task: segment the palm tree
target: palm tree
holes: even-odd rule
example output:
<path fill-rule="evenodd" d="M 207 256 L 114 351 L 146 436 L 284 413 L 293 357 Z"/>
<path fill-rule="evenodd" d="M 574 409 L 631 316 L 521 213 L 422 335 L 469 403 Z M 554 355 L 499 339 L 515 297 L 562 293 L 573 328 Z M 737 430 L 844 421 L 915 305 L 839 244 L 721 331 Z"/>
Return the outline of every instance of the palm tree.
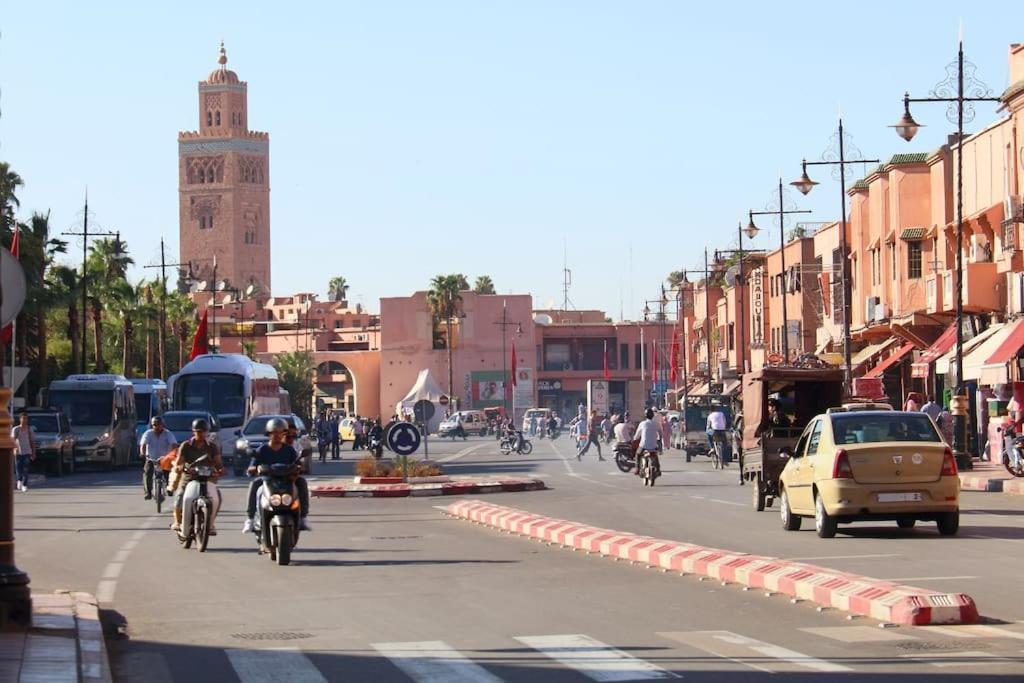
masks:
<path fill-rule="evenodd" d="M 133 286 L 126 280 L 115 280 L 106 288 L 105 297 L 108 303 L 108 308 L 116 313 L 121 322 L 122 374 L 130 378 L 133 374 L 133 367 L 135 320 L 143 312 L 140 305 L 145 293 L 145 285 Z"/>
<path fill-rule="evenodd" d="M 81 330 L 78 304 L 81 290 L 81 279 L 77 269 L 62 265 L 54 268 L 49 272 L 48 282 L 53 304 L 66 307 L 67 325 L 67 332 L 71 347 L 71 367 L 74 372 L 81 372 L 80 364 Z"/>
<path fill-rule="evenodd" d="M 172 292 L 167 294 L 166 308 L 169 321 L 178 341 L 178 370 L 185 364 L 185 352 L 191 330 L 196 308 L 194 303 L 189 299 L 187 295 L 176 292 Z"/>
<path fill-rule="evenodd" d="M 6 229 L 14 224 L 14 209 L 21 205 L 16 195 L 19 188 L 23 187 L 24 183 L 19 174 L 11 170 L 8 162 L 0 162 L 0 228 Z"/>
<path fill-rule="evenodd" d="M 478 294 L 495 294 L 495 288 L 491 276 L 483 275 L 476 278 L 473 291 Z"/>
<path fill-rule="evenodd" d="M 427 301 L 434 317 L 435 325 L 443 320 L 446 327 L 446 336 L 444 342 L 444 347 L 447 351 L 448 377 L 448 396 L 453 397 L 452 330 L 452 320 L 459 312 L 462 299 L 461 293 L 463 286 L 467 284 L 464 276 L 460 274 L 451 274 L 435 276 L 431 283 L 431 288 L 427 293 Z M 440 348 L 435 341 L 435 348 Z"/>
<path fill-rule="evenodd" d="M 313 377 L 315 370 L 312 353 L 307 351 L 296 351 L 278 354 L 274 361 L 282 388 L 288 391 L 294 412 L 308 422 L 312 413 Z"/>
<path fill-rule="evenodd" d="M 675 289 L 681 286 L 686 280 L 686 275 L 685 271 L 671 271 L 665 280 L 669 285 L 671 289 Z"/>
<path fill-rule="evenodd" d="M 328 298 L 332 301 L 339 302 L 345 300 L 349 286 L 346 280 L 343 276 L 334 276 L 329 280 L 328 287 Z"/>
<path fill-rule="evenodd" d="M 88 260 L 89 286 L 89 307 L 92 320 L 95 351 L 95 368 L 97 373 L 106 372 L 106 361 L 103 349 L 103 316 L 105 303 L 114 297 L 113 293 L 119 288 L 121 283 L 127 284 L 127 267 L 135 262 L 128 255 L 126 243 L 120 239 L 119 233 L 114 239 L 98 239 L 92 246 Z"/>

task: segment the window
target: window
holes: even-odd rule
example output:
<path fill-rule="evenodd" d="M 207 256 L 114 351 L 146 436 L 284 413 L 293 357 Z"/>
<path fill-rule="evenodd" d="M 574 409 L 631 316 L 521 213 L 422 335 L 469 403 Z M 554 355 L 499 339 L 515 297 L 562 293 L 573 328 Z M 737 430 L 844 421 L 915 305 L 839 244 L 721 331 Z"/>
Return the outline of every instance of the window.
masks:
<path fill-rule="evenodd" d="M 913 279 L 919 279 L 922 275 L 922 250 L 920 241 L 907 242 L 907 248 L 908 278 Z"/>
<path fill-rule="evenodd" d="M 214 227 L 213 222 L 213 216 L 209 214 L 204 214 L 199 217 L 199 225 L 200 229 L 211 229 Z"/>
<path fill-rule="evenodd" d="M 729 323 L 727 330 L 727 338 L 728 350 L 735 350 L 735 323 Z"/>
<path fill-rule="evenodd" d="M 623 344 L 619 347 L 620 355 L 620 369 L 624 370 L 629 368 L 629 348 L 628 344 Z"/>
<path fill-rule="evenodd" d="M 823 420 L 818 420 L 814 423 L 807 446 L 807 455 L 813 455 L 817 453 L 819 442 L 820 444 L 821 433 L 823 424 Z"/>
<path fill-rule="evenodd" d="M 207 126 L 212 126 L 213 124 L 212 112 L 208 111 L 207 110 L 206 117 L 206 122 Z"/>
<path fill-rule="evenodd" d="M 642 356 L 643 352 L 641 344 L 635 344 L 634 347 L 634 361 L 635 359 L 634 368 L 639 369 L 643 367 L 643 363 Z"/>
<path fill-rule="evenodd" d="M 880 284 L 879 269 L 879 260 L 878 256 L 879 252 L 877 248 L 871 250 L 871 274 L 872 284 Z"/>
<path fill-rule="evenodd" d="M 220 126 L 221 124 L 221 114 L 219 110 L 215 112 L 215 125 Z"/>
<path fill-rule="evenodd" d="M 896 280 L 896 272 L 897 260 L 896 243 L 889 243 L 888 247 L 890 251 L 890 260 L 891 280 L 894 281 Z"/>

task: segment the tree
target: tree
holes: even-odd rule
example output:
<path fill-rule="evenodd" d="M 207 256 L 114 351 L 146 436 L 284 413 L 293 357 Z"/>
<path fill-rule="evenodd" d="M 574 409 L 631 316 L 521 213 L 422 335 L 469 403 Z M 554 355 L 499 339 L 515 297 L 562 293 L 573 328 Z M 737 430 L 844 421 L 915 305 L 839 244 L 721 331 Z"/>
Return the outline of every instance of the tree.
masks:
<path fill-rule="evenodd" d="M 106 372 L 106 361 L 104 350 L 103 322 L 105 305 L 115 296 L 114 291 L 121 287 L 121 283 L 127 283 L 127 267 L 135 262 L 128 255 L 126 243 L 118 235 L 113 239 L 106 238 L 97 240 L 92 246 L 87 263 L 90 318 L 92 319 L 95 354 L 95 372 L 100 373 Z"/>
<path fill-rule="evenodd" d="M 170 292 L 167 296 L 166 306 L 167 314 L 171 327 L 177 340 L 178 348 L 178 370 L 185 364 L 185 353 L 192 330 L 192 325 L 194 321 L 196 308 L 194 303 L 186 295 L 179 292 Z"/>
<path fill-rule="evenodd" d="M 256 341 L 242 340 L 240 343 L 243 355 L 244 355 L 252 360 L 256 360 Z"/>
<path fill-rule="evenodd" d="M 67 336 L 71 345 L 71 354 L 70 369 L 74 372 L 83 372 L 80 366 L 81 332 L 81 326 L 78 306 L 81 290 L 81 279 L 76 269 L 62 265 L 54 268 L 50 271 L 48 281 L 53 304 L 57 306 L 64 306 L 66 310 L 67 328 Z"/>
<path fill-rule="evenodd" d="M 134 339 L 136 318 L 146 314 L 143 308 L 143 304 L 146 285 L 142 284 L 137 287 L 132 285 L 126 280 L 114 280 L 106 290 L 107 309 L 116 313 L 121 325 L 122 374 L 130 378 L 134 373 Z"/>
<path fill-rule="evenodd" d="M 328 287 L 328 298 L 332 301 L 336 302 L 345 301 L 349 287 L 346 280 L 343 276 L 334 276 L 329 280 Z"/>
<path fill-rule="evenodd" d="M 278 377 L 281 387 L 288 391 L 294 412 L 308 423 L 312 414 L 313 378 L 315 370 L 312 353 L 308 351 L 297 351 L 278 354 L 274 361 L 274 365 L 278 372 Z"/>
<path fill-rule="evenodd" d="M 461 291 L 469 287 L 463 287 L 467 284 L 465 278 L 461 273 L 435 276 L 431 283 L 431 288 L 427 294 L 427 301 L 433 315 L 435 323 L 443 321 L 446 327 L 446 336 L 444 342 L 444 347 L 447 351 L 448 379 L 448 396 L 453 397 L 452 332 L 452 320 L 459 313 L 462 300 Z M 440 348 L 437 344 L 435 339 L 434 348 Z"/>
<path fill-rule="evenodd" d="M 681 286 L 686 280 L 686 275 L 684 271 L 671 271 L 665 280 L 673 290 Z"/>
<path fill-rule="evenodd" d="M 0 162 L 0 228 L 6 229 L 14 225 L 14 210 L 21 205 L 15 193 L 25 184 L 19 174 L 11 170 L 8 162 Z"/>
<path fill-rule="evenodd" d="M 495 288 L 491 276 L 483 275 L 476 278 L 473 291 L 478 294 L 495 294 Z"/>

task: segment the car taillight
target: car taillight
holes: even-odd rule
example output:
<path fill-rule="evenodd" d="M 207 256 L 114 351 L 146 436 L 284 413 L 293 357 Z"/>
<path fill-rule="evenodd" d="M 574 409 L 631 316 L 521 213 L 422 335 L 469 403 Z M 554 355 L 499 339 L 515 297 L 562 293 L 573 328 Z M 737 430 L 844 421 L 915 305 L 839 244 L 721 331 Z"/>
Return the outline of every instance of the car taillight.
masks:
<path fill-rule="evenodd" d="M 948 447 L 946 447 L 944 452 L 941 476 L 957 476 L 958 473 L 955 459 L 952 450 Z"/>
<path fill-rule="evenodd" d="M 846 478 L 853 478 L 852 470 L 847 452 L 843 449 L 839 449 L 836 451 L 832 477 L 833 479 Z"/>

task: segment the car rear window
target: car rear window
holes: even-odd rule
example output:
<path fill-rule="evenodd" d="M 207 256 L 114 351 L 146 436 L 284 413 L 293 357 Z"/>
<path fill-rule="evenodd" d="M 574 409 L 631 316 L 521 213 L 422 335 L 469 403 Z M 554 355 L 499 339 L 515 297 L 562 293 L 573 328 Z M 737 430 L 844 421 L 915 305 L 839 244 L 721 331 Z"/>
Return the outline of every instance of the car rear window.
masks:
<path fill-rule="evenodd" d="M 836 445 L 863 443 L 875 443 L 892 441 L 907 442 L 940 442 L 941 438 L 927 414 L 889 413 L 862 413 L 837 414 L 831 415 L 834 439 Z"/>

